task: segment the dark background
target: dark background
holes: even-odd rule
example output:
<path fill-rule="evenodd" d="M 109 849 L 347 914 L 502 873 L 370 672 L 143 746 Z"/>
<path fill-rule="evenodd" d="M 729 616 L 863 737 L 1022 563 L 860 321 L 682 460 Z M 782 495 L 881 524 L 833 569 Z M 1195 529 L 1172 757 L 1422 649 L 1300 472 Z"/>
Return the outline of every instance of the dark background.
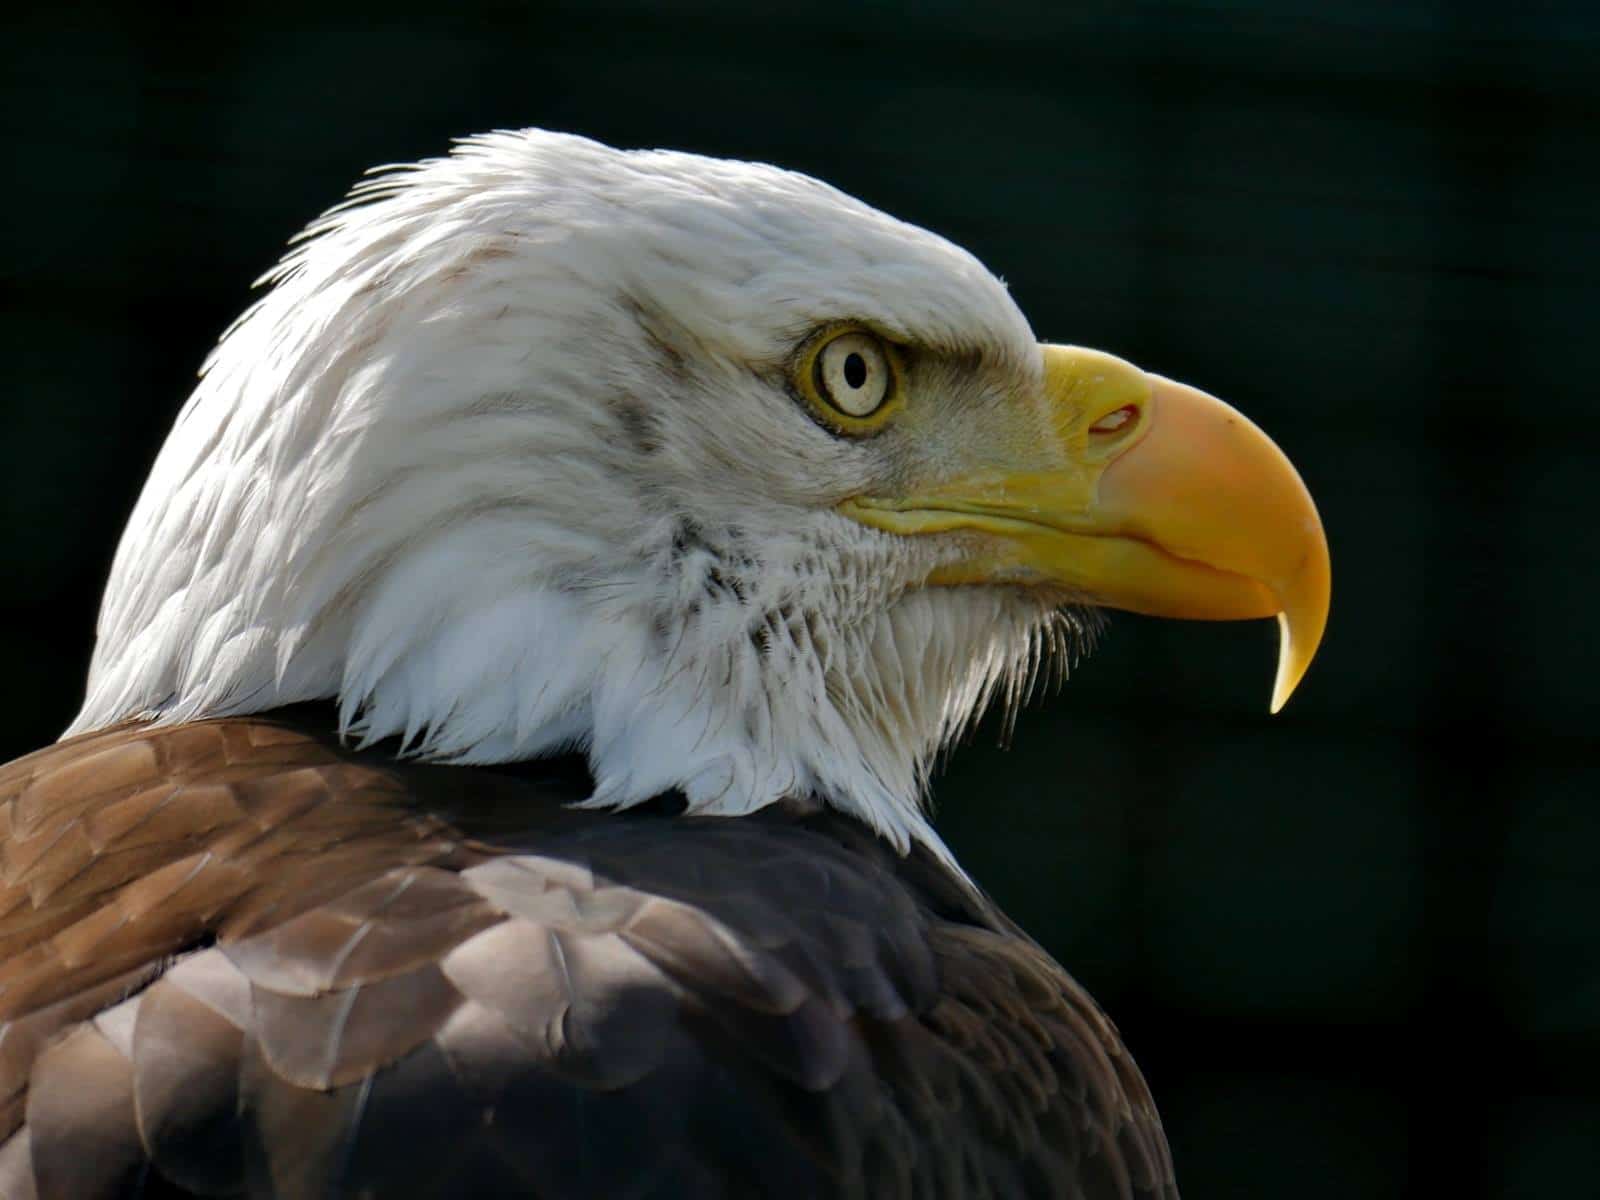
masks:
<path fill-rule="evenodd" d="M 288 2 L 215 14 L 46 7 L 4 18 L 0 509 L 6 584 L 0 590 L 1 752 L 21 753 L 56 736 L 78 704 L 99 589 L 126 511 L 204 353 L 289 236 L 371 165 L 442 152 L 450 135 L 527 124 L 796 166 L 964 243 L 1006 278 L 1042 337 L 1099 346 L 1229 398 L 1281 441 L 1318 499 L 1332 545 L 1336 601 L 1321 658 L 1282 717 L 1266 718 L 1275 634 L 1270 624 L 1183 627 L 1122 617 L 1059 697 L 1028 710 L 1004 753 L 992 723 L 958 754 L 938 790 L 942 828 L 970 870 L 1096 994 L 1120 1024 L 1161 1102 L 1187 1197 L 1600 1195 L 1600 810 L 1597 806 L 1594 457 L 1600 429 L 1591 331 L 1600 312 L 1600 6 L 1367 2 L 1023 3 L 755 7 L 726 0 L 575 4 L 387 3 L 377 17 Z"/>

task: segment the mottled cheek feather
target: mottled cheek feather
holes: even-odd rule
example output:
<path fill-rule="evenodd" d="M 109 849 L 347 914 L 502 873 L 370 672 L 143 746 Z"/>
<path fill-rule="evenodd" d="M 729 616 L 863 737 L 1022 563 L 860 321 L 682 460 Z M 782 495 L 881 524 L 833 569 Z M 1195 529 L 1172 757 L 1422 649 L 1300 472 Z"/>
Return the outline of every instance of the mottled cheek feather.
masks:
<path fill-rule="evenodd" d="M 834 438 L 805 417 L 782 372 L 795 341 L 817 322 L 850 316 L 968 352 L 987 369 L 1032 370 L 1033 337 L 1001 285 L 965 252 L 814 181 L 767 167 L 665 153 L 623 154 L 585 140 L 527 131 L 467 141 L 450 156 L 377 179 L 318 222 L 269 278 L 274 287 L 224 336 L 158 461 L 124 535 L 106 594 L 85 704 L 72 734 L 138 715 L 169 723 L 334 696 L 353 739 L 403 738 L 410 753 L 459 762 L 512 761 L 578 745 L 589 753 L 598 805 L 627 806 L 679 788 L 697 813 L 744 814 L 786 796 L 814 796 L 862 818 L 902 848 L 915 838 L 939 847 L 919 808 L 931 757 L 997 692 L 1011 696 L 1071 627 L 1038 598 L 1005 589 L 939 590 L 918 587 L 951 547 L 906 544 L 836 517 L 832 505 L 892 471 L 883 450 Z"/>

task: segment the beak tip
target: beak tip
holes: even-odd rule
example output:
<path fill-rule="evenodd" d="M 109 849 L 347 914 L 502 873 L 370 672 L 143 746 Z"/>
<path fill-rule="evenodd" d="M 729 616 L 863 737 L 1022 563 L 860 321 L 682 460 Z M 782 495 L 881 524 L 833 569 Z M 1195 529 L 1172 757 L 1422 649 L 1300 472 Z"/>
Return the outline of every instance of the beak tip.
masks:
<path fill-rule="evenodd" d="M 1294 685 L 1285 686 L 1281 680 L 1275 687 L 1269 707 L 1269 715 L 1276 716 L 1281 712 L 1294 690 Z"/>
<path fill-rule="evenodd" d="M 1308 638 L 1304 629 L 1300 637 L 1296 637 L 1294 624 L 1288 612 L 1279 612 L 1277 618 L 1280 634 L 1278 666 L 1269 711 L 1272 716 L 1278 714 L 1296 690 L 1308 669 L 1320 643 L 1326 616 L 1326 608 L 1324 604 L 1321 619 L 1317 621 L 1313 638 Z"/>

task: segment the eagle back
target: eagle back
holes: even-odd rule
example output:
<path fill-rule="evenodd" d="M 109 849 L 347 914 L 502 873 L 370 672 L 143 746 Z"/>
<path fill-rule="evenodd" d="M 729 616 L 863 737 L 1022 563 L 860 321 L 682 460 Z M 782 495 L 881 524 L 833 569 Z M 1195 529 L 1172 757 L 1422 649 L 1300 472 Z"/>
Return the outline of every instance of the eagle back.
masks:
<path fill-rule="evenodd" d="M 566 761 L 505 769 L 425 766 L 340 746 L 324 713 L 302 710 L 160 728 L 129 725 L 60 743 L 0 769 L 0 1197 L 329 1196 L 741 1197 L 746 1196 L 1175 1196 L 1166 1145 L 1144 1084 L 1112 1026 L 1084 992 L 965 882 L 919 849 L 902 858 L 848 816 L 787 805 L 737 819 L 678 816 L 672 796 L 622 815 L 573 809 L 588 787 L 581 766 Z"/>

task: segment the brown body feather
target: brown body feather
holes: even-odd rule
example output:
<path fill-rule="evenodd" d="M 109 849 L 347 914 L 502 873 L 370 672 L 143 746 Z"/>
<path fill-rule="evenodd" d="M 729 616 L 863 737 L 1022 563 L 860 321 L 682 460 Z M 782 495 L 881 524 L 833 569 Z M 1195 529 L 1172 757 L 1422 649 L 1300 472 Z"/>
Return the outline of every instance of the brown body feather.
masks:
<path fill-rule="evenodd" d="M 1144 1084 L 1109 1021 L 1071 979 L 983 898 L 921 851 L 902 859 L 844 815 L 774 809 L 740 819 L 685 818 L 654 808 L 622 814 L 572 811 L 586 781 L 568 764 L 501 769 L 418 766 L 340 747 L 320 711 L 157 728 L 127 727 L 81 737 L 0 768 L 0 1199 L 181 1196 L 778 1197 L 1176 1196 L 1165 1141 Z"/>

